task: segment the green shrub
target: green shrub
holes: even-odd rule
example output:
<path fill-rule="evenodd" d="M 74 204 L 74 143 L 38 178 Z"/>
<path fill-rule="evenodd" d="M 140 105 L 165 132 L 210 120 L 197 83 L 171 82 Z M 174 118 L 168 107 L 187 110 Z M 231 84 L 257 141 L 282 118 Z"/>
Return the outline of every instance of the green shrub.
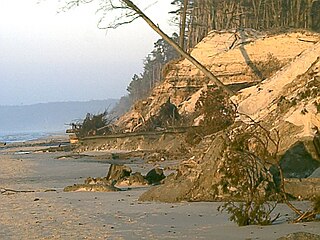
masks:
<path fill-rule="evenodd" d="M 199 143 L 204 136 L 212 134 L 224 129 L 225 129 L 234 123 L 235 115 L 235 108 L 232 104 L 228 97 L 220 88 L 212 87 L 208 87 L 207 91 L 204 91 L 199 98 L 196 104 L 196 116 L 203 116 L 203 118 L 200 122 L 200 126 L 189 130 L 186 138 L 188 143 L 193 144 Z"/>
<path fill-rule="evenodd" d="M 222 176 L 219 185 L 223 193 L 228 197 L 228 201 L 217 209 L 220 211 L 225 211 L 230 214 L 230 220 L 235 222 L 240 226 L 255 224 L 264 225 L 270 224 L 277 218 L 272 218 L 271 214 L 276 206 L 276 201 L 271 201 L 277 199 L 277 189 L 272 176 L 268 168 L 266 167 L 271 155 L 268 151 L 268 139 L 257 125 L 235 130 L 230 136 L 230 142 L 225 151 L 222 164 L 219 169 Z"/>

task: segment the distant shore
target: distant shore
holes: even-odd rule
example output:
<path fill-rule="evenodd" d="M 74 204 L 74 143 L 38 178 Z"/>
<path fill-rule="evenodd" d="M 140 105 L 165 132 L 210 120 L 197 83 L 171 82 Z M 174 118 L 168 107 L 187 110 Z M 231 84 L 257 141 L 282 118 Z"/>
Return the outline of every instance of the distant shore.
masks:
<path fill-rule="evenodd" d="M 65 144 L 69 144 L 69 139 L 68 135 L 63 133 L 64 132 L 60 132 L 58 133 L 44 133 L 40 134 L 36 133 L 35 134 L 29 133 L 31 134 L 26 137 L 21 136 L 18 136 L 22 134 L 17 133 L 17 139 L 19 139 L 20 140 L 10 141 L 6 141 L 5 137 L 3 135 L 2 137 L 2 141 L 0 141 L 0 150 L 12 152 L 13 150 L 17 148 L 21 148 L 25 149 L 27 147 L 31 147 L 33 146 L 38 149 L 39 148 L 43 148 L 53 146 L 58 146 L 62 144 L 67 145 Z"/>

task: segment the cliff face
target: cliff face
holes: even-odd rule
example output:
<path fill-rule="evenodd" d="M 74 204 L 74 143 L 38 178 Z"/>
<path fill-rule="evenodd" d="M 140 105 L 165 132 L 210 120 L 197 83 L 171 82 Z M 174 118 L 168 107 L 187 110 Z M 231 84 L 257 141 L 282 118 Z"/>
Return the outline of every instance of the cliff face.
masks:
<path fill-rule="evenodd" d="M 267 78 L 282 67 L 288 72 L 295 70 L 292 76 L 287 75 L 286 79 L 296 78 L 297 75 L 305 73 L 314 61 L 314 56 L 307 62 L 303 62 L 309 55 L 304 58 L 297 57 L 305 51 L 317 53 L 318 47 L 314 48 L 316 42 L 320 40 L 320 35 L 315 33 L 307 32 L 291 32 L 275 35 L 269 35 L 260 33 L 250 29 L 246 29 L 237 32 L 233 31 L 226 31 L 222 32 L 214 31 L 210 32 L 209 35 L 192 50 L 191 55 L 203 64 L 209 69 L 224 83 L 231 86 L 236 90 L 251 85 L 256 84 Z M 133 108 L 127 113 L 121 117 L 117 123 L 124 131 L 131 132 L 136 130 L 152 117 L 158 113 L 162 105 L 169 100 L 176 106 L 180 114 L 187 115 L 195 111 L 195 106 L 202 92 L 206 91 L 207 86 L 214 85 L 197 69 L 187 60 L 181 60 L 177 63 L 173 64 L 167 66 L 164 81 L 153 89 L 149 97 L 135 104 Z M 246 98 L 248 99 L 240 105 L 240 109 L 252 107 L 246 104 L 251 100 L 254 102 L 253 98 L 245 97 L 252 93 L 244 90 L 240 95 L 237 101 L 239 102 Z M 281 88 L 287 84 L 283 83 L 281 86 L 274 85 L 277 90 L 286 91 Z M 255 108 L 260 108 L 258 104 Z M 243 112 L 247 113 L 247 109 Z"/>
<path fill-rule="evenodd" d="M 264 130 L 277 130 L 279 135 L 272 135 L 276 131 L 262 131 L 273 138 L 274 145 L 262 141 L 269 156 L 275 156 L 272 163 L 279 161 L 282 167 L 286 178 L 306 178 L 315 174 L 320 164 L 320 34 L 305 32 L 291 32 L 274 35 L 262 34 L 252 30 L 243 30 L 239 32 L 212 32 L 200 43 L 193 50 L 191 54 L 210 69 L 220 80 L 238 92 L 230 99 L 237 107 L 237 120 L 228 129 L 210 134 L 204 132 L 200 142 L 191 142 L 190 146 L 185 144 L 188 132 L 176 133 L 177 129 L 173 129 L 174 134 L 157 131 L 148 132 L 158 136 L 145 137 L 146 133 L 138 133 L 153 120 L 160 120 L 153 118 L 166 109 L 170 113 L 177 112 L 187 119 L 189 115 L 193 115 L 191 123 L 197 124 L 196 118 L 207 116 L 202 111 L 196 111 L 197 102 L 201 99 L 202 93 L 210 93 L 209 89 L 213 84 L 186 59 L 167 66 L 164 81 L 153 89 L 149 97 L 136 103 L 133 108 L 116 122 L 123 132 L 134 132 L 120 139 L 118 134 L 113 140 L 109 136 L 110 145 L 103 137 L 100 143 L 96 143 L 97 139 L 92 139 L 92 146 L 100 145 L 101 149 L 108 149 L 113 148 L 130 150 L 143 149 L 165 151 L 169 159 L 173 158 L 172 152 L 177 151 L 183 159 L 177 167 L 177 171 L 165 180 L 164 184 L 152 188 L 141 196 L 140 201 L 211 201 L 226 197 L 220 194 L 216 187 L 221 177 L 220 170 L 232 141 L 238 132 L 243 130 L 246 134 L 250 134 L 253 121 L 260 122 Z M 315 192 L 303 186 L 297 187 L 295 181 L 286 181 L 286 187 L 291 194 L 298 196 L 302 188 L 306 190 L 303 197 L 307 198 L 313 196 Z M 212 98 L 207 98 L 211 101 L 206 106 L 210 110 L 219 104 L 215 91 Z M 257 152 L 259 145 L 249 139 L 251 153 Z M 213 118 L 206 130 L 213 129 L 220 118 Z M 224 112 L 218 112 L 224 115 L 224 119 L 229 115 Z M 191 136 L 196 138 L 197 133 Z"/>
<path fill-rule="evenodd" d="M 139 198 L 143 201 L 163 201 L 167 202 L 186 201 L 212 201 L 226 196 L 217 194 L 215 187 L 220 181 L 219 167 L 223 162 L 223 157 L 230 141 L 229 134 L 240 126 L 245 128 L 247 122 L 252 125 L 252 121 L 261 122 L 266 129 L 270 130 L 277 129 L 280 139 L 278 153 L 284 174 L 287 179 L 285 183 L 286 190 L 296 197 L 309 198 L 315 195 L 319 182 L 314 176 L 320 163 L 320 36 L 312 33 L 289 33 L 271 36 L 255 35 L 251 34 L 250 42 L 239 39 L 234 43 L 229 41 L 235 34 L 212 32 L 193 52 L 194 56 L 218 73 L 218 65 L 225 70 L 220 72 L 220 79 L 225 83 L 230 84 L 255 82 L 254 86 L 243 88 L 231 100 L 237 105 L 238 115 L 236 123 L 225 131 L 206 137 L 196 148 L 201 150 L 189 159 L 180 163 L 177 173 L 160 185 L 149 190 Z M 152 99 L 148 99 L 147 112 L 156 112 L 157 101 L 169 97 L 178 107 L 180 114 L 187 114 L 192 112 L 201 92 L 206 91 L 206 85 L 210 84 L 198 71 L 184 60 L 176 65 L 176 72 L 169 72 L 164 83 L 154 90 Z M 193 92 L 189 96 L 184 92 L 187 98 L 175 97 L 177 86 L 185 86 L 178 89 L 187 89 L 189 83 L 194 84 Z M 265 77 L 257 72 L 269 69 L 274 63 L 279 64 L 278 70 Z M 219 39 L 226 42 L 226 49 L 216 42 Z M 272 53 L 272 60 L 264 64 L 270 53 Z M 305 178 L 301 184 L 292 178 Z M 217 46 L 216 50 L 212 45 Z M 306 179 L 310 176 L 314 177 Z"/>
<path fill-rule="evenodd" d="M 257 85 L 241 90 L 239 94 L 232 99 L 238 103 L 238 111 L 243 114 L 249 116 L 257 121 L 263 121 L 269 123 L 269 128 L 277 128 L 280 132 L 280 136 L 283 140 L 281 145 L 283 152 L 292 144 L 300 139 L 314 138 L 316 130 L 320 128 L 320 41 L 304 51 L 274 75 Z"/>

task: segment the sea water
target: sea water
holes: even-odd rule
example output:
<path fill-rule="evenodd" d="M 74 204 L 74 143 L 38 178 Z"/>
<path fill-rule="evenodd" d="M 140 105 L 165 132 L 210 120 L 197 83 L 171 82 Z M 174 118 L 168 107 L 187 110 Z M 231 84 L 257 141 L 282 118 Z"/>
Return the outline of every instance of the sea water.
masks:
<path fill-rule="evenodd" d="M 14 143 L 30 141 L 48 137 L 54 134 L 51 133 L 45 132 L 11 132 L 1 133 L 0 131 L 0 142 L 5 143 Z"/>

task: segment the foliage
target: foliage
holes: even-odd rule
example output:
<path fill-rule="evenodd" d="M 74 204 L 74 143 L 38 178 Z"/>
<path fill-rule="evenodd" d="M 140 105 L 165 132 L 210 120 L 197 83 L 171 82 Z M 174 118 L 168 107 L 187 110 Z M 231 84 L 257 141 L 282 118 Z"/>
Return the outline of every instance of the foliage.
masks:
<path fill-rule="evenodd" d="M 77 137 L 81 137 L 92 136 L 99 134 L 100 135 L 104 135 L 112 132 L 112 123 L 113 119 L 112 118 L 107 111 L 103 111 L 105 112 L 96 115 L 88 113 L 82 123 L 76 124 L 72 124 L 75 130 Z"/>
<path fill-rule="evenodd" d="M 236 29 L 243 28 L 250 28 L 262 30 L 294 28 L 307 28 L 319 31 L 320 27 L 320 18 L 318 13 L 320 6 L 319 2 L 315 1 L 297 0 L 287 1 L 289 0 L 254 0 L 250 1 L 246 0 L 189 0 L 187 15 L 187 24 L 186 29 L 187 45 L 189 49 L 193 47 L 205 37 L 209 31 L 214 30 Z M 171 12 L 174 16 L 174 21 L 181 26 L 181 10 L 182 0 L 174 0 L 173 3 L 178 9 Z"/>
<path fill-rule="evenodd" d="M 173 126 L 175 125 L 175 121 L 179 121 L 180 117 L 178 110 L 176 106 L 170 102 L 170 97 L 167 102 L 161 106 L 158 116 L 159 125 L 160 127 Z"/>
<path fill-rule="evenodd" d="M 271 214 L 276 206 L 276 202 L 271 200 L 275 200 L 277 196 L 276 186 L 273 180 L 271 173 L 267 167 L 272 157 L 268 150 L 269 140 L 264 131 L 261 131 L 260 127 L 255 125 L 247 127 L 240 127 L 230 134 L 230 142 L 224 154 L 224 159 L 222 164 L 219 169 L 222 176 L 219 184 L 223 193 L 229 195 L 229 200 L 223 205 L 219 207 L 220 212 L 224 210 L 231 214 L 230 220 L 235 222 L 240 226 L 255 224 L 265 225 L 270 224 L 278 217 L 272 219 Z M 235 201 L 243 201 L 239 203 L 235 203 Z"/>
<path fill-rule="evenodd" d="M 143 72 L 139 75 L 135 74 L 132 79 L 127 88 L 127 90 L 129 93 L 129 97 L 132 103 L 147 96 L 152 88 L 157 84 L 155 83 L 161 82 L 163 78 L 163 70 L 165 65 L 171 61 L 179 57 L 178 53 L 174 50 L 172 46 L 162 39 L 158 39 L 154 44 L 154 48 L 152 52 L 145 58 L 144 63 L 144 68 Z M 178 40 L 178 36 L 175 32 L 172 36 L 172 38 L 176 43 Z"/>
<path fill-rule="evenodd" d="M 267 56 L 266 60 L 260 61 L 254 61 L 253 64 L 259 73 L 261 79 L 265 79 L 270 77 L 277 71 L 281 69 L 284 65 L 280 60 L 273 55 L 274 54 L 269 53 Z"/>
<path fill-rule="evenodd" d="M 298 104 L 307 103 L 311 101 L 311 99 L 315 99 L 320 97 L 320 82 L 317 73 L 318 72 L 313 70 L 308 73 L 307 78 L 308 81 L 302 86 L 298 86 L 296 96 L 292 97 L 293 98 L 287 99 L 283 96 L 279 99 L 278 106 L 279 106 L 283 108 L 287 108 L 292 106 L 296 106 Z M 312 102 L 315 107 L 317 113 L 320 113 L 320 100 L 316 100 Z M 303 108 L 301 112 L 302 114 L 306 114 L 308 112 L 307 109 Z"/>
<path fill-rule="evenodd" d="M 142 131 L 153 131 L 159 129 L 164 129 L 176 126 L 179 122 L 180 120 L 180 114 L 179 116 L 178 110 L 176 106 L 170 102 L 170 98 L 163 104 L 162 104 L 158 113 L 150 118 L 144 123 L 142 127 L 137 130 Z"/>
<path fill-rule="evenodd" d="M 320 96 L 320 83 L 319 79 L 314 77 L 311 81 L 308 82 L 305 86 L 297 95 L 296 99 L 299 101 L 306 100 L 312 98 L 314 98 Z"/>
<path fill-rule="evenodd" d="M 234 122 L 235 113 L 235 109 L 228 97 L 220 88 L 212 87 L 208 87 L 208 90 L 202 93 L 196 104 L 196 110 L 199 114 L 204 116 L 202 123 L 205 127 L 205 131 L 209 134 L 216 132 L 220 130 L 224 129 L 229 126 Z"/>
<path fill-rule="evenodd" d="M 118 117 L 124 114 L 128 111 L 129 111 L 131 105 L 130 101 L 129 96 L 125 95 L 127 96 L 122 96 L 118 102 L 112 110 L 112 113 L 110 113 L 116 117 Z"/>
<path fill-rule="evenodd" d="M 230 200 L 218 208 L 221 211 L 225 210 L 231 214 L 230 220 L 237 222 L 239 225 L 256 224 L 269 224 L 279 217 L 279 213 L 273 220 L 270 215 L 276 206 L 276 201 L 283 201 L 290 209 L 296 213 L 298 217 L 293 221 L 295 222 L 315 220 L 320 208 L 320 196 L 316 197 L 314 201 L 314 209 L 311 211 L 302 211 L 295 207 L 288 199 L 288 195 L 285 190 L 284 185 L 284 176 L 280 161 L 279 149 L 280 143 L 280 137 L 278 129 L 269 130 L 260 123 L 255 121 L 247 116 L 251 122 L 248 128 L 242 126 L 233 129 L 229 135 L 230 142 L 224 154 L 224 160 L 219 169 L 222 176 L 219 184 L 222 186 L 222 191 L 230 195 Z M 271 165 L 277 168 L 279 176 L 271 176 Z M 239 200 L 243 201 L 238 204 L 234 202 Z"/>
<path fill-rule="evenodd" d="M 199 128 L 191 128 L 187 134 L 186 139 L 188 143 L 193 144 L 199 143 L 204 136 L 212 134 L 221 130 L 225 129 L 231 125 L 234 121 L 235 115 L 235 109 L 228 97 L 220 88 L 212 87 L 208 87 L 207 91 L 204 91 L 199 98 L 196 104 L 196 115 L 202 117 Z"/>
<path fill-rule="evenodd" d="M 250 204 L 249 202 L 237 202 L 239 203 L 232 202 L 228 202 L 219 207 L 218 210 L 221 211 L 225 210 L 231 215 L 229 219 L 234 222 L 236 222 L 239 226 L 254 225 L 258 224 L 259 225 L 270 225 L 276 218 L 272 219 L 270 215 L 276 206 L 276 202 L 270 203 L 266 203 L 261 200 L 261 202 L 254 202 Z"/>

